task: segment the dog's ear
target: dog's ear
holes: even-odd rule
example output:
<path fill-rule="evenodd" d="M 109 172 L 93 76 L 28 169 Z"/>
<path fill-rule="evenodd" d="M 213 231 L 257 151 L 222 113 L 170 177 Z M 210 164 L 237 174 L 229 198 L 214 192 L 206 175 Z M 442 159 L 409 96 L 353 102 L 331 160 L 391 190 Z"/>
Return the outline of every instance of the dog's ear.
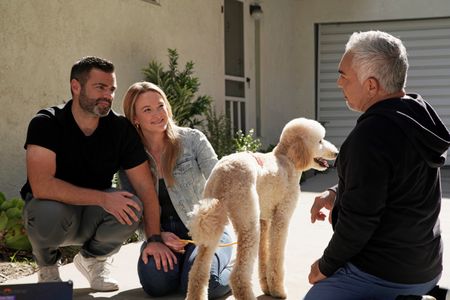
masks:
<path fill-rule="evenodd" d="M 303 138 L 298 137 L 291 140 L 287 147 L 287 155 L 294 163 L 297 170 L 305 170 L 311 162 L 313 158 L 312 157 L 312 152 L 306 144 Z"/>
<path fill-rule="evenodd" d="M 298 134 L 291 134 L 294 132 L 289 132 L 289 134 L 285 134 L 277 147 L 276 152 L 286 155 L 294 164 L 297 170 L 305 170 L 310 164 L 313 159 L 312 152 L 306 144 L 305 145 L 304 137 Z"/>

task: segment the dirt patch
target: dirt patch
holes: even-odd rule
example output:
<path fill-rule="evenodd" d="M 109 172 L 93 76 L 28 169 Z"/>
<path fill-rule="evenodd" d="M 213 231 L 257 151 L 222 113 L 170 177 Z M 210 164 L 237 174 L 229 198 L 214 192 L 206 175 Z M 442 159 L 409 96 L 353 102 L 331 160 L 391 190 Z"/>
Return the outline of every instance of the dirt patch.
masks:
<path fill-rule="evenodd" d="M 5 247 L 0 246 L 0 284 L 9 280 L 15 279 L 27 276 L 37 272 L 38 268 L 36 263 L 34 262 L 33 257 L 31 251 L 18 251 L 9 249 Z M 79 251 L 80 247 L 72 246 L 67 247 L 63 247 L 60 249 L 62 254 L 60 262 L 61 266 L 72 262 L 75 255 Z"/>
<path fill-rule="evenodd" d="M 33 260 L 32 256 L 31 251 L 20 251 L 9 249 L 0 244 L 0 284 L 8 280 L 19 278 L 30 275 L 37 271 L 37 267 Z"/>
<path fill-rule="evenodd" d="M 0 262 L 0 283 L 2 283 L 8 280 L 19 278 L 30 275 L 37 271 L 37 266 L 33 263 L 20 263 L 4 262 Z"/>

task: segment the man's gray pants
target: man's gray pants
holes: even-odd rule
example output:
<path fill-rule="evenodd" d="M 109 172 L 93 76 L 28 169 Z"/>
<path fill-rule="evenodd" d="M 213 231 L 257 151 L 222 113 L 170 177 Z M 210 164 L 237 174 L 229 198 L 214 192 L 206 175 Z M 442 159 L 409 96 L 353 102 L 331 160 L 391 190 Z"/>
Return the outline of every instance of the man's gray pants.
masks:
<path fill-rule="evenodd" d="M 24 221 L 24 225 L 33 249 L 33 255 L 38 265 L 43 266 L 54 265 L 61 257 L 60 246 L 81 246 L 80 253 L 86 257 L 102 257 L 109 256 L 119 251 L 123 242 L 133 234 L 139 226 L 139 222 L 134 222 L 134 219 L 132 225 L 122 224 L 112 215 L 107 212 L 100 206 L 84 206 L 70 205 L 57 201 L 38 199 L 34 198 L 29 194 L 23 211 Z M 142 203 L 136 196 L 132 199 L 141 206 L 141 211 L 133 210 L 140 219 L 142 215 Z M 105 192 L 112 192 L 118 190 L 113 189 L 109 189 Z"/>

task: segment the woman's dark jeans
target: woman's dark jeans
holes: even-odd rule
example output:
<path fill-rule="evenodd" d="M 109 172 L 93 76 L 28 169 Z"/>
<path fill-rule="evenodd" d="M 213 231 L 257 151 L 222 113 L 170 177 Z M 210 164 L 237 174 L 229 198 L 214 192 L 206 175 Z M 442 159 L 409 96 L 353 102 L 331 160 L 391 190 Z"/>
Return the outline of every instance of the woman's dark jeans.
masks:
<path fill-rule="evenodd" d="M 145 292 L 151 296 L 156 297 L 164 296 L 171 293 L 178 292 L 187 293 L 188 281 L 188 275 L 197 254 L 197 247 L 192 244 L 188 244 L 185 248 L 184 254 L 176 253 L 178 262 L 173 269 L 166 272 L 161 268 L 161 270 L 157 270 L 153 257 L 149 258 L 148 263 L 144 263 L 140 254 L 138 262 L 138 273 L 141 284 Z M 232 247 L 219 247 L 216 251 L 212 260 L 209 285 L 208 293 L 210 299 L 221 297 L 230 291 L 229 282 L 229 278 L 231 270 L 229 266 L 232 254 Z M 182 222 L 178 220 L 171 220 L 162 224 L 162 229 L 167 232 L 172 232 L 182 239 L 189 239 L 188 232 L 186 228 Z M 230 243 L 231 239 L 230 235 L 226 230 L 221 238 L 220 243 Z M 141 247 L 141 253 L 146 245 L 145 241 Z"/>

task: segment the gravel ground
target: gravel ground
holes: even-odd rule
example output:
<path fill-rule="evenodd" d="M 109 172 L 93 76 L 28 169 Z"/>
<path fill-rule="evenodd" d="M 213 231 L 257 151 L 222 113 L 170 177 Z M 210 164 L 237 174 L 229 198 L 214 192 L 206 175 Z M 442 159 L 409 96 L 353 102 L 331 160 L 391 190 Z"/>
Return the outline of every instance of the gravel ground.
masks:
<path fill-rule="evenodd" d="M 34 263 L 8 262 L 0 262 L 0 283 L 2 283 L 8 280 L 14 279 L 30 275 L 37 271 L 37 267 Z"/>
<path fill-rule="evenodd" d="M 14 279 L 30 275 L 37 272 L 37 266 L 32 257 L 31 251 L 17 251 L 6 248 L 0 245 L 0 284 L 8 280 Z M 79 251 L 79 247 L 71 246 L 73 247 L 65 247 L 61 248 L 62 256 L 59 264 L 63 265 L 72 262 L 74 255 Z"/>

